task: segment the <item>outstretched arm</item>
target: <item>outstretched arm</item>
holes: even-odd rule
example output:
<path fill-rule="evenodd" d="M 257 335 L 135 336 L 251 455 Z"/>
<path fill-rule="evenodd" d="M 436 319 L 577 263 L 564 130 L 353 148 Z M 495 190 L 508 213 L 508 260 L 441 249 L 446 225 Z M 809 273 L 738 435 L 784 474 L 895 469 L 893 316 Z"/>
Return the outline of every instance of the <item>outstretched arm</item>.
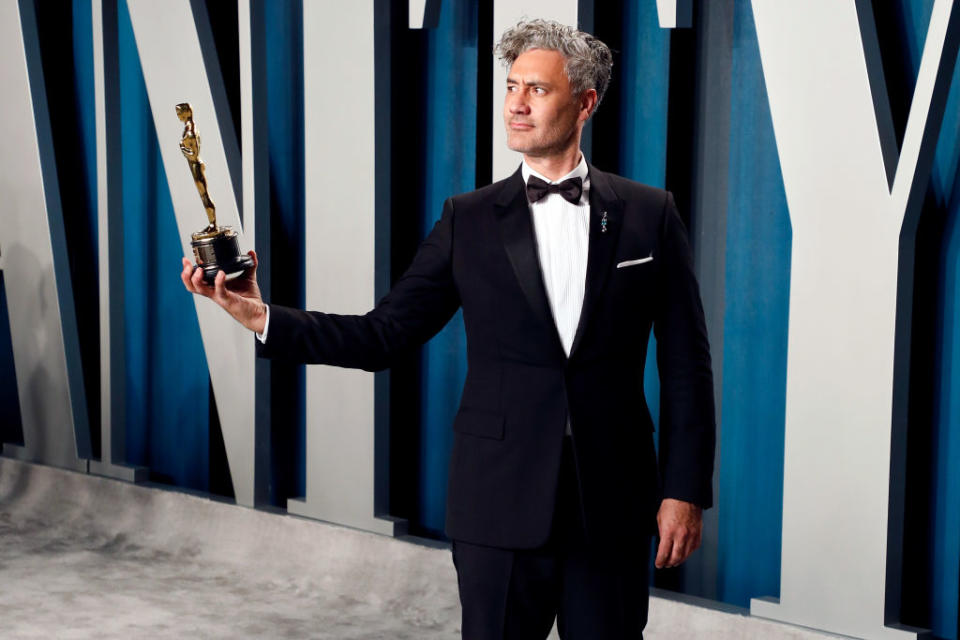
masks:
<path fill-rule="evenodd" d="M 363 315 L 342 315 L 300 310 L 271 304 L 269 331 L 264 344 L 257 344 L 257 356 L 301 363 L 324 364 L 377 371 L 389 366 L 396 355 L 421 344 L 437 333 L 450 319 L 461 303 L 452 277 L 451 258 L 453 239 L 453 201 L 447 200 L 442 216 L 418 250 L 411 265 L 386 296 L 369 312 Z M 267 311 L 256 284 L 255 268 L 236 280 L 224 283 L 222 273 L 218 275 L 213 287 L 205 287 L 198 276 L 187 278 L 187 264 L 185 260 L 184 281 L 189 291 L 210 297 L 250 330 L 263 333 Z"/>

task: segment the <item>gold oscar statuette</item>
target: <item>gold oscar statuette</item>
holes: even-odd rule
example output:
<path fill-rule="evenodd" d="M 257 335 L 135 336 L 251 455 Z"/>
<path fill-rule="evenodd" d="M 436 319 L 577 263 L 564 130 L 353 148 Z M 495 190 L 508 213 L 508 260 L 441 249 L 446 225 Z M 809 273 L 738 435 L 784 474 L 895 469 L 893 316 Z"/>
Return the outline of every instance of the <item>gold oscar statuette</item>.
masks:
<path fill-rule="evenodd" d="M 191 244 L 196 262 L 196 267 L 204 271 L 203 279 L 208 283 L 212 283 L 220 270 L 224 271 L 228 279 L 235 278 L 254 265 L 251 257 L 240 252 L 237 233 L 228 226 L 217 226 L 215 206 L 208 193 L 205 175 L 205 166 L 200 156 L 200 138 L 193 120 L 193 112 L 189 103 L 176 104 L 176 114 L 184 126 L 179 148 L 187 161 L 191 174 L 207 216 L 208 224 L 205 228 L 191 235 Z"/>

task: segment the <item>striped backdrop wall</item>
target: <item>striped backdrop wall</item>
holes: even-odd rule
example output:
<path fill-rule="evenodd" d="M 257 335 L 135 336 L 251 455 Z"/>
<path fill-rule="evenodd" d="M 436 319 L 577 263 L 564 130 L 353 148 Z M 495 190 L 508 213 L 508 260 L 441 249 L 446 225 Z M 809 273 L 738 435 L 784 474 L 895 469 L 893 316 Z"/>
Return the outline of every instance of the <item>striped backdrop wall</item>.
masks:
<path fill-rule="evenodd" d="M 753 597 L 779 595 L 788 310 L 792 232 L 749 0 L 695 0 L 692 29 L 661 30 L 654 0 L 581 1 L 594 33 L 615 49 L 613 87 L 592 124 L 586 155 L 601 168 L 674 191 L 694 245 L 713 351 L 719 412 L 715 509 L 708 512 L 704 547 L 685 567 L 656 573 L 656 585 L 746 608 Z M 186 490 L 233 495 L 196 313 L 179 280 L 180 243 L 126 1 L 117 0 L 119 84 L 122 173 L 126 463 L 148 467 L 151 480 Z M 960 78 L 954 77 L 919 228 L 910 372 L 902 623 L 933 629 L 936 637 L 957 640 L 960 573 Z M 389 26 L 391 198 L 391 272 L 397 278 L 439 215 L 444 198 L 490 182 L 492 0 L 442 0 L 436 25 L 422 30 L 408 29 L 407 2 L 381 0 L 374 7 Z M 36 17 L 65 221 L 90 425 L 100 425 L 96 170 L 91 3 L 86 0 L 19 0 L 37 5 Z M 393 366 L 390 391 L 390 515 L 409 519 L 411 534 L 442 539 L 451 425 L 466 372 L 466 345 L 460 313 L 437 337 Z M 264 34 L 269 147 L 270 248 L 272 257 L 268 286 L 274 303 L 304 305 L 304 219 L 304 135 L 302 38 L 302 1 L 251 0 L 252 12 Z M 304 367 L 272 365 L 269 503 L 278 506 L 305 492 Z M 873 3 L 895 128 L 902 140 L 933 0 L 892 0 Z M 193 0 L 194 11 L 209 20 L 238 138 L 240 129 L 238 11 L 235 3 Z M 6 295 L 0 270 L 0 438 L 9 443 L 22 442 Z M 653 360 L 646 379 L 650 406 L 656 414 L 658 385 Z M 94 458 L 100 455 L 99 432 L 91 430 Z M 331 98 L 350 102 L 332 86 Z"/>

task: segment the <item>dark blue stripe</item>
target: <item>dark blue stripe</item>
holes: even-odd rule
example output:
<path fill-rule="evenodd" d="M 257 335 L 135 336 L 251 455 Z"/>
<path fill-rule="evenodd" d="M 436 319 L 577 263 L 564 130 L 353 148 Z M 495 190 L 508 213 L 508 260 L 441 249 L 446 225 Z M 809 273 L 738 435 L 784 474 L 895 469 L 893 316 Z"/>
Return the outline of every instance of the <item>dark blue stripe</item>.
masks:
<path fill-rule="evenodd" d="M 89 233 L 94 245 L 92 256 L 94 263 L 98 263 L 99 257 L 97 249 L 98 237 L 96 138 L 95 95 L 93 49 L 92 16 L 91 2 L 83 0 L 73 0 L 73 57 L 75 76 L 75 85 L 83 162 L 83 166 L 79 168 L 86 185 L 86 210 L 89 214 Z M 99 381 L 87 381 L 95 384 Z"/>
<path fill-rule="evenodd" d="M 943 270 L 940 291 L 938 338 L 940 346 L 937 353 L 935 374 L 937 399 L 934 411 L 931 471 L 935 478 L 929 529 L 931 541 L 930 548 L 932 629 L 937 636 L 952 640 L 958 638 L 958 605 L 960 601 L 960 468 L 957 463 L 960 459 L 960 190 L 955 176 L 952 189 L 953 197 L 947 214 L 949 220 L 944 233 L 945 244 L 942 253 Z M 954 90 L 952 119 L 956 125 L 959 104 Z M 950 139 L 954 140 L 955 150 L 960 144 L 954 125 L 954 135 Z M 954 87 L 960 87 L 960 78 L 954 76 Z"/>
<path fill-rule="evenodd" d="M 960 458 L 960 289 L 960 151 L 960 67 L 955 69 L 931 172 L 930 184 L 919 227 L 940 228 L 940 238 L 929 239 L 918 231 L 917 265 L 928 261 L 921 251 L 940 251 L 934 272 L 925 271 L 921 277 L 933 277 L 937 281 L 930 286 L 918 281 L 914 305 L 914 325 L 929 327 L 935 333 L 931 341 L 915 340 L 911 376 L 911 405 L 911 433 L 922 433 L 927 439 L 922 443 L 910 440 L 912 446 L 920 445 L 909 460 L 907 480 L 908 531 L 914 529 L 910 543 L 924 545 L 924 549 L 907 548 L 909 562 L 920 564 L 907 566 L 904 599 L 904 622 L 931 628 L 936 637 L 951 640 L 958 639 L 960 588 L 960 468 L 956 463 Z M 888 20 L 896 24 L 895 38 L 888 39 L 884 51 L 886 74 L 899 130 L 904 130 L 933 8 L 933 0 L 900 0 L 885 8 Z M 914 391 L 916 385 L 933 386 L 932 394 Z M 909 519 L 911 515 L 921 516 L 920 523 Z M 916 298 L 935 297 L 917 304 Z M 933 313 L 932 322 L 924 315 Z"/>
<path fill-rule="evenodd" d="M 719 463 L 719 504 L 722 509 L 718 542 L 718 598 L 727 603 L 748 607 L 751 597 L 779 595 L 787 341 L 791 244 L 792 235 L 750 3 L 746 0 L 736 1 L 732 71 L 726 267 L 722 407 L 722 434 Z"/>
<path fill-rule="evenodd" d="M 477 8 L 473 2 L 456 0 L 442 3 L 438 28 L 426 32 L 424 95 L 425 120 L 423 157 L 426 161 L 423 170 L 424 207 L 420 214 L 421 236 L 425 236 L 439 218 L 446 197 L 474 189 L 476 146 L 476 111 L 487 107 L 477 104 L 476 79 L 478 58 L 475 33 Z M 442 535 L 447 491 L 447 467 L 452 441 L 452 426 L 466 374 L 466 343 L 461 311 L 447 326 L 421 350 L 421 376 L 420 471 L 419 476 L 417 525 L 433 535 Z"/>
<path fill-rule="evenodd" d="M 642 0 L 625 0 L 623 12 L 622 69 L 614 81 L 622 82 L 622 100 L 620 106 L 621 139 L 620 164 L 619 172 L 625 177 L 660 188 L 665 187 L 669 83 L 670 31 L 660 29 L 656 4 Z M 655 424 L 659 423 L 660 383 L 656 359 L 656 339 L 651 336 L 645 368 L 644 385 L 646 398 Z"/>
<path fill-rule="evenodd" d="M 127 396 L 126 403 L 128 463 L 149 466 L 151 479 L 193 489 L 207 490 L 209 481 L 209 376 L 192 295 L 185 291 L 179 279 L 181 243 L 146 92 L 126 0 L 118 0 L 118 22 L 120 93 L 120 124 L 121 137 L 124 244 Z M 198 216 L 197 227 L 205 225 L 204 216 Z M 175 117 L 173 105 L 169 105 L 170 118 Z"/>
<path fill-rule="evenodd" d="M 937 310 L 937 333 L 934 354 L 934 376 L 935 398 L 931 439 L 933 487 L 928 528 L 930 539 L 930 559 L 931 627 L 934 634 L 947 640 L 956 640 L 960 635 L 960 464 L 960 323 L 960 63 L 954 71 L 931 175 L 932 191 L 946 221 L 941 249 Z M 913 10 L 917 18 L 906 23 L 916 28 L 913 61 L 917 69 L 932 7 L 932 0 L 919 0 Z"/>
<path fill-rule="evenodd" d="M 270 302 L 301 308 L 305 303 L 304 188 L 304 128 L 303 83 L 304 73 L 321 73 L 320 69 L 303 69 L 303 40 L 302 3 L 298 0 L 287 2 L 265 2 L 262 6 L 264 20 L 270 205 Z M 272 425 L 272 462 L 271 500 L 279 506 L 285 506 L 286 497 L 305 495 L 305 370 L 303 366 L 271 363 Z"/>

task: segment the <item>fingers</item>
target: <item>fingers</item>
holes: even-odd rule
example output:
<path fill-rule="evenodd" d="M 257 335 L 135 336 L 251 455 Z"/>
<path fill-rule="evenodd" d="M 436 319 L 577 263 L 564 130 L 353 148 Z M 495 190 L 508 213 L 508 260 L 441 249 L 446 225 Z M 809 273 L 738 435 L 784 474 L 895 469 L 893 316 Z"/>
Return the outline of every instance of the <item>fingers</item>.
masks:
<path fill-rule="evenodd" d="M 183 268 L 181 274 L 181 279 L 186 289 L 192 293 L 212 298 L 224 304 L 230 300 L 225 284 L 225 275 L 223 271 L 219 271 L 213 285 L 208 284 L 203 278 L 203 270 L 197 267 L 186 256 L 182 260 Z M 258 264 L 258 259 L 255 251 L 251 250 L 247 254 L 253 259 L 253 267 L 247 270 L 245 278 L 256 282 L 256 272 Z"/>
<path fill-rule="evenodd" d="M 243 278 L 256 284 L 256 277 L 257 269 L 259 262 L 255 250 L 251 250 L 246 253 L 253 260 L 253 266 L 247 269 L 243 274 Z"/>
<path fill-rule="evenodd" d="M 702 530 L 702 509 L 698 505 L 680 500 L 667 498 L 663 500 L 657 514 L 657 519 L 661 541 L 658 550 L 655 566 L 659 568 L 668 568 L 676 566 L 685 561 L 701 544 Z"/>
<path fill-rule="evenodd" d="M 699 529 L 690 529 L 682 526 L 675 528 L 668 528 L 661 531 L 661 537 L 654 565 L 658 568 L 672 568 L 681 564 L 701 545 L 701 533 Z"/>
<path fill-rule="evenodd" d="M 204 282 L 203 277 L 204 273 L 202 269 L 198 268 L 194 268 L 193 272 L 191 275 L 190 280 L 192 287 L 192 291 L 197 294 L 207 297 L 211 297 L 213 292 L 212 288 Z"/>
<path fill-rule="evenodd" d="M 675 539 L 674 542 L 670 558 L 668 562 L 668 566 L 675 567 L 681 564 L 687 559 L 694 549 L 691 544 L 690 537 Z"/>
<path fill-rule="evenodd" d="M 181 279 L 188 292 L 195 293 L 191 280 L 193 270 L 193 266 L 188 258 L 184 257 L 182 260 L 182 264 L 183 268 L 181 274 Z"/>
<path fill-rule="evenodd" d="M 672 536 L 662 535 L 658 547 L 655 563 L 656 568 L 661 569 L 670 566 L 668 563 L 672 555 L 673 547 L 674 545 Z"/>
<path fill-rule="evenodd" d="M 181 275 L 181 279 L 185 287 L 189 292 L 206 297 L 211 298 L 214 296 L 215 289 L 203 280 L 204 273 L 203 270 L 197 267 L 187 258 L 182 258 L 183 268 Z"/>
<path fill-rule="evenodd" d="M 223 270 L 219 270 L 216 275 L 213 286 L 213 294 L 212 298 L 219 304 L 225 308 L 230 300 L 228 294 L 225 284 L 226 280 L 226 275 Z"/>

